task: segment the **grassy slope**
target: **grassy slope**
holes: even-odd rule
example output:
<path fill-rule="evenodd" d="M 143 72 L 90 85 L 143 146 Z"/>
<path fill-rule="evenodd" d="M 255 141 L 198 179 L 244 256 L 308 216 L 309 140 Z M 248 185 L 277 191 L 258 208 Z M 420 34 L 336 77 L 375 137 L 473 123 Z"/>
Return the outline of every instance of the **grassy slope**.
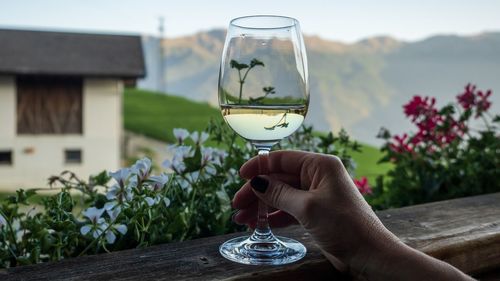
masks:
<path fill-rule="evenodd" d="M 378 175 L 385 174 L 391 167 L 391 165 L 386 163 L 384 164 L 377 164 L 378 160 L 382 158 L 382 154 L 378 148 L 368 145 L 362 144 L 362 151 L 352 153 L 353 158 L 357 164 L 357 168 L 355 173 L 355 177 L 358 178 L 365 176 L 368 178 L 370 184 L 375 184 L 375 180 Z"/>
<path fill-rule="evenodd" d="M 173 143 L 174 139 L 172 132 L 172 128 L 185 128 L 191 131 L 205 129 L 210 118 L 222 118 L 220 112 L 206 103 L 199 103 L 180 97 L 172 96 L 146 91 L 134 89 L 126 89 L 124 99 L 124 126 L 128 130 L 146 135 L 161 140 Z"/>
<path fill-rule="evenodd" d="M 171 96 L 142 90 L 130 89 L 125 90 L 124 107 L 124 120 L 126 129 L 135 132 L 168 142 L 173 142 L 172 129 L 177 127 L 191 130 L 203 130 L 207 125 L 209 118 L 221 118 L 220 112 L 216 109 L 205 103 L 199 103 L 181 97 Z M 376 175 L 385 173 L 391 166 L 386 165 L 380 165 L 376 164 L 381 157 L 380 151 L 376 148 L 368 145 L 363 145 L 361 153 L 353 153 L 353 157 L 357 164 L 356 177 L 367 176 L 373 185 Z"/>

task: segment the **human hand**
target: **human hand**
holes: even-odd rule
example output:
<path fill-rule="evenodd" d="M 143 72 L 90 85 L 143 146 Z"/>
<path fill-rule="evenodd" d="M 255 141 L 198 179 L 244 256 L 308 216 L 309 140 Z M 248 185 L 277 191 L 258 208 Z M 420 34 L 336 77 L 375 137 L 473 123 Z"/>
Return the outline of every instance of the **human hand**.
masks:
<path fill-rule="evenodd" d="M 446 280 L 449 276 L 465 278 L 463 274 L 451 266 L 410 248 L 404 244 L 384 226 L 361 195 L 338 157 L 327 155 L 295 151 L 276 151 L 269 154 L 269 174 L 260 176 L 258 158 L 254 158 L 245 163 L 240 170 L 240 176 L 248 180 L 235 195 L 232 203 L 234 208 L 239 209 L 233 218 L 235 222 L 255 227 L 259 199 L 276 210 L 269 214 L 269 224 L 273 227 L 280 227 L 299 222 L 312 237 L 328 259 L 340 270 L 345 270 L 383 280 L 404 278 L 406 280 L 427 280 L 418 278 L 430 277 L 434 280 Z M 405 266 L 397 267 L 402 261 Z"/>
<path fill-rule="evenodd" d="M 311 235 L 318 245 L 327 255 L 337 267 L 343 267 L 339 260 L 344 264 L 349 264 L 355 253 L 366 246 L 359 241 L 385 240 L 390 238 L 395 240 L 389 231 L 385 229 L 357 189 L 339 159 L 333 156 L 293 151 L 270 152 L 269 161 L 269 174 L 257 177 L 259 170 L 258 158 L 253 158 L 241 167 L 240 174 L 243 178 L 250 179 L 235 195 L 232 206 L 240 210 L 233 218 L 235 222 L 255 227 L 259 197 L 267 204 L 277 209 L 269 214 L 269 222 L 272 227 L 280 227 L 299 222 Z M 268 187 L 263 193 L 253 190 L 252 183 L 256 189 Z"/>

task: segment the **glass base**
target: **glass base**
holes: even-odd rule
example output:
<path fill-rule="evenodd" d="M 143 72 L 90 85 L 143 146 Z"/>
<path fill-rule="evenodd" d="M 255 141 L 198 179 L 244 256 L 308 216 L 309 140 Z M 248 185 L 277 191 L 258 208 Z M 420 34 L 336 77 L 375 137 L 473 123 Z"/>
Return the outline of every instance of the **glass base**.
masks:
<path fill-rule="evenodd" d="M 219 249 L 220 253 L 227 259 L 237 263 L 255 265 L 281 265 L 291 263 L 302 259 L 306 253 L 306 249 L 303 244 L 293 239 L 272 235 L 268 235 L 265 239 L 261 239 L 254 233 L 253 235 L 234 238 L 223 243 Z"/>

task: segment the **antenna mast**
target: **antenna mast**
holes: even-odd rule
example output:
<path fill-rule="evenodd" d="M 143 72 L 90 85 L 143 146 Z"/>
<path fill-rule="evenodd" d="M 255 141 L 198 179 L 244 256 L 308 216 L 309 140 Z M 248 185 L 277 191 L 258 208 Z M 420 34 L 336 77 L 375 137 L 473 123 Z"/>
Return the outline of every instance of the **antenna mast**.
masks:
<path fill-rule="evenodd" d="M 157 19 L 159 20 L 159 25 L 158 29 L 159 33 L 158 42 L 159 60 L 158 65 L 158 91 L 162 92 L 166 92 L 167 89 L 166 84 L 166 80 L 165 76 L 166 72 L 166 66 L 164 60 L 165 58 L 163 45 L 164 37 L 164 18 L 165 17 L 161 16 Z"/>

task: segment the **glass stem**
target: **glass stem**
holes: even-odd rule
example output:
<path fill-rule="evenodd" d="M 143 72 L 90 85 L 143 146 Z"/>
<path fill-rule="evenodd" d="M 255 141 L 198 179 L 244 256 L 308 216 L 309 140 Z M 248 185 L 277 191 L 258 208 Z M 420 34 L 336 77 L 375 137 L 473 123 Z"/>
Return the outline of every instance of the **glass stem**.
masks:
<path fill-rule="evenodd" d="M 272 233 L 268 223 L 268 207 L 262 200 L 258 200 L 258 214 L 256 228 L 253 235 L 259 239 L 265 240 L 272 239 Z M 271 147 L 269 146 L 257 146 L 258 151 L 259 171 L 259 175 L 265 175 L 269 174 L 269 154 Z"/>

